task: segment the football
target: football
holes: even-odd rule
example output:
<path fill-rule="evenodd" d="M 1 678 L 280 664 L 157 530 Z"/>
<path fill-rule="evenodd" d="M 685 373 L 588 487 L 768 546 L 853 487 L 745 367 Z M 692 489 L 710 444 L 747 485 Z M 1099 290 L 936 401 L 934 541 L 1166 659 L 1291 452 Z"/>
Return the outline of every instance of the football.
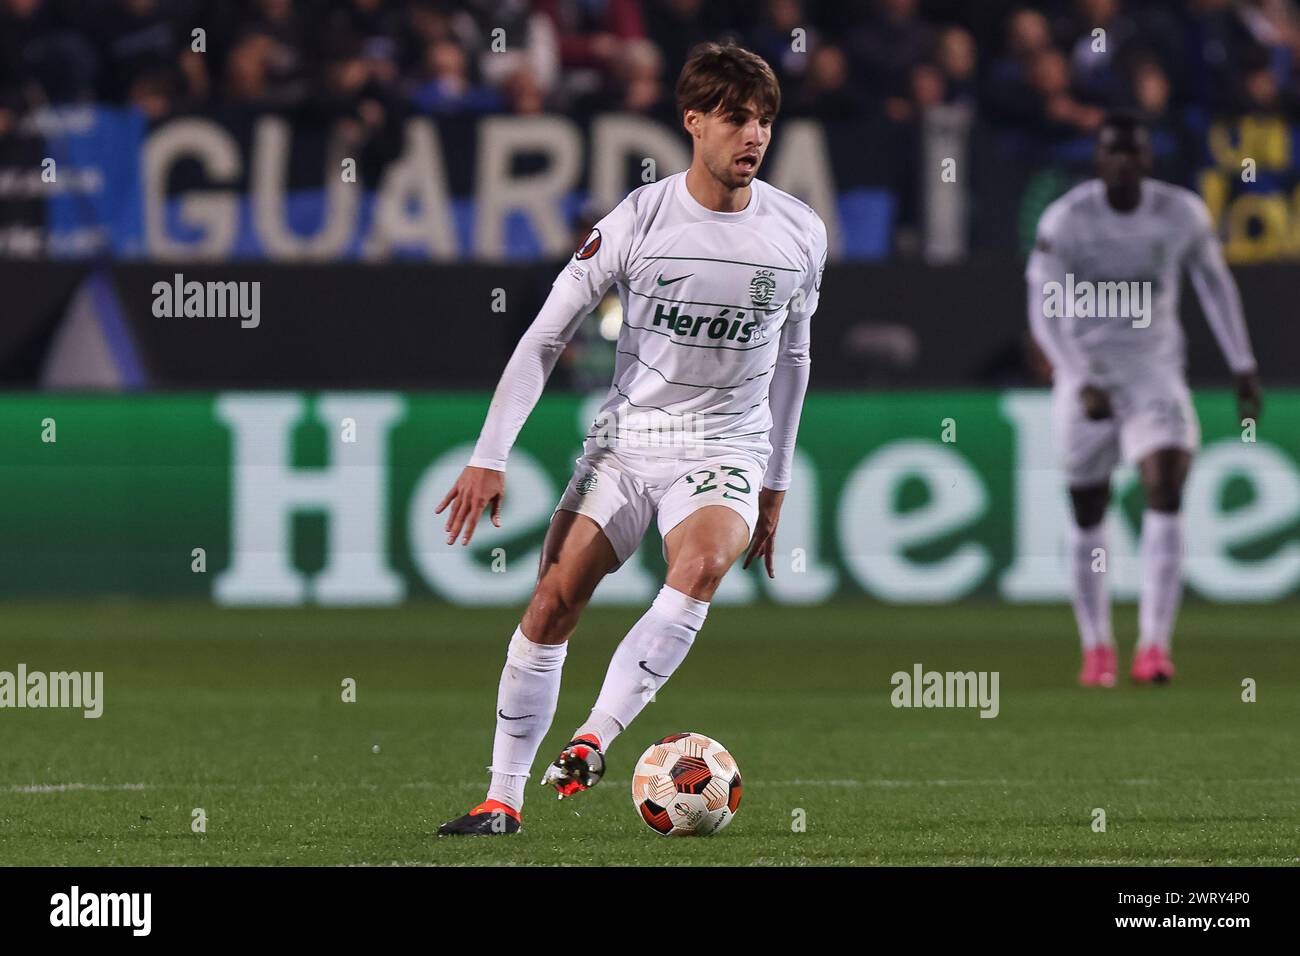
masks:
<path fill-rule="evenodd" d="M 639 759 L 632 778 L 633 803 L 639 815 L 651 829 L 663 836 L 709 836 L 724 828 L 738 811 L 742 793 L 741 775 L 735 760 L 719 742 L 699 733 L 679 733 L 664 738 L 651 745 Z"/>

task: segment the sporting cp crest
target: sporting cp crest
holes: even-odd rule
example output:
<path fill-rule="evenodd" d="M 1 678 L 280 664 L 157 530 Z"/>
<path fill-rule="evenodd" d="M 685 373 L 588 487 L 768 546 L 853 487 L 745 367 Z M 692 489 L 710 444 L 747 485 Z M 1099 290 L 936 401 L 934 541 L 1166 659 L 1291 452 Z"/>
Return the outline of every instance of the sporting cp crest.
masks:
<path fill-rule="evenodd" d="M 759 269 L 751 280 L 750 289 L 750 296 L 755 306 L 764 306 L 770 303 L 775 292 L 775 280 L 773 271 Z"/>
<path fill-rule="evenodd" d="M 579 495 L 585 496 L 591 492 L 596 486 L 598 474 L 592 471 L 581 478 L 577 483 L 576 490 Z"/>

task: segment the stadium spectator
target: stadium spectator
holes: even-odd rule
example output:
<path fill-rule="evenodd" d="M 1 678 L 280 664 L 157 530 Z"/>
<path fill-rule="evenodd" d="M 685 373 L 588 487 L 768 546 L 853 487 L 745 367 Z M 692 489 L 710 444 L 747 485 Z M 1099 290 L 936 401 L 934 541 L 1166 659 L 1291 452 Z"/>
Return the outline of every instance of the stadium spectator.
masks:
<path fill-rule="evenodd" d="M 663 56 L 653 42 L 644 37 L 626 41 L 623 51 L 608 80 L 596 94 L 581 99 L 577 105 L 580 113 L 587 115 L 604 112 L 622 112 L 650 116 L 668 124 L 675 123 L 675 109 L 672 90 L 664 80 Z"/>
<path fill-rule="evenodd" d="M 1169 79 L 1160 61 L 1151 56 L 1143 56 L 1133 62 L 1130 73 L 1130 97 L 1132 104 L 1140 113 L 1146 123 L 1153 126 L 1158 125 L 1166 119 L 1170 111 L 1171 85 Z"/>
<path fill-rule="evenodd" d="M 646 0 L 645 7 L 646 30 L 650 38 L 664 54 L 666 74 L 674 77 L 679 75 L 691 49 L 700 43 L 718 38 L 724 25 L 716 18 L 715 7 L 706 8 L 704 0 Z"/>
<path fill-rule="evenodd" d="M 422 112 L 445 115 L 465 112 L 482 113 L 503 111 L 507 101 L 498 91 L 475 82 L 469 73 L 469 60 L 461 46 L 453 40 L 445 39 L 432 42 L 426 50 L 424 69 L 413 85 L 410 96 L 412 104 Z"/>
<path fill-rule="evenodd" d="M 1081 99 L 1096 105 L 1113 105 L 1121 99 L 1124 81 L 1121 59 L 1126 47 L 1138 33 L 1137 24 L 1122 10 L 1119 0 L 1076 0 L 1073 21 L 1070 32 L 1074 38 L 1069 50 L 1071 87 Z"/>
<path fill-rule="evenodd" d="M 943 74 L 946 102 L 958 102 L 972 107 L 976 104 L 978 86 L 977 79 L 978 58 L 974 38 L 970 32 L 961 27 L 951 26 L 943 29 L 939 34 L 936 52 L 936 64 Z"/>
<path fill-rule="evenodd" d="M 518 115 L 533 115 L 543 113 L 546 108 L 546 94 L 531 64 L 525 62 L 519 64 L 516 70 L 507 77 L 502 87 L 502 91 L 507 101 L 509 112 Z"/>
<path fill-rule="evenodd" d="M 862 98 L 850 87 L 850 66 L 843 49 L 836 45 L 828 44 L 816 47 L 809 55 L 807 68 L 802 83 L 784 111 L 790 115 L 807 117 L 827 121 L 845 121 L 855 119 L 862 115 Z"/>
<path fill-rule="evenodd" d="M 1262 52 L 1251 62 L 1245 65 L 1240 75 L 1238 87 L 1238 111 L 1247 114 L 1266 115 L 1280 112 L 1284 105 L 1276 69 L 1267 55 Z"/>
<path fill-rule="evenodd" d="M 102 97 L 112 102 L 124 102 L 129 98 L 133 85 L 144 77 L 150 77 L 150 83 L 156 86 L 164 84 L 163 75 L 178 70 L 181 51 L 187 48 L 188 30 L 157 0 L 117 0 L 104 17 L 99 54 L 101 63 L 101 79 L 98 88 Z"/>
<path fill-rule="evenodd" d="M 1046 17 L 1040 12 L 1029 8 L 1020 8 L 1009 17 L 1007 24 L 1007 53 L 1013 63 L 1023 70 L 1037 53 L 1052 46 L 1052 39 L 1050 27 Z"/>
<path fill-rule="evenodd" d="M 1185 99 L 1195 103 L 1210 104 L 1223 104 L 1230 90 L 1229 75 L 1231 42 L 1234 26 L 1230 0 L 1190 0 L 1184 24 L 1186 54 L 1179 66 L 1179 79 Z"/>
<path fill-rule="evenodd" d="M 525 111 L 531 111 L 536 103 L 539 110 L 561 79 L 560 38 L 552 19 L 534 9 L 530 0 L 471 0 L 471 6 L 478 10 L 473 49 L 478 50 L 477 66 L 484 83 L 502 88 L 507 98 L 525 105 Z"/>
<path fill-rule="evenodd" d="M 876 98 L 907 97 L 913 83 L 912 72 L 927 54 L 931 43 L 930 30 L 919 18 L 917 0 L 876 0 L 872 13 L 849 34 L 847 45 L 861 84 L 867 94 Z"/>
<path fill-rule="evenodd" d="M 747 45 L 765 58 L 783 83 L 802 77 L 808 68 L 809 55 L 819 44 L 821 35 L 819 30 L 811 23 L 800 0 L 767 0 L 764 6 L 764 15 L 747 37 Z"/>
<path fill-rule="evenodd" d="M 1241 25 L 1257 46 L 1245 56 L 1239 72 L 1242 92 L 1238 108 L 1252 112 L 1280 110 L 1293 115 L 1300 96 L 1300 15 L 1290 0 L 1255 0 L 1241 4 L 1237 9 Z"/>
<path fill-rule="evenodd" d="M 262 34 L 250 34 L 238 42 L 227 58 L 224 85 L 224 97 L 227 103 L 235 105 L 258 106 L 270 105 L 272 98 L 269 63 L 274 42 L 270 37 Z"/>
<path fill-rule="evenodd" d="M 981 98 L 985 109 L 993 120 L 1019 128 L 1027 125 L 1035 107 L 1035 96 L 1032 82 L 1033 64 L 1038 55 L 1053 49 L 1049 23 L 1043 13 L 1027 8 L 1021 8 L 1012 12 L 1006 22 L 1003 51 L 990 67 Z"/>
<path fill-rule="evenodd" d="M 919 121 L 927 108 L 944 103 L 946 98 L 946 85 L 944 73 L 932 63 L 924 62 L 915 65 L 910 72 L 908 89 L 906 95 L 888 97 L 885 101 L 885 114 L 892 122 L 906 124 Z"/>
<path fill-rule="evenodd" d="M 292 106 L 304 102 L 309 95 L 312 77 L 309 65 L 320 54 L 313 43 L 313 29 L 304 13 L 295 4 L 294 0 L 254 0 L 254 14 L 245 34 L 271 41 L 256 47 L 265 75 L 266 90 L 264 102 L 280 107 Z"/>
<path fill-rule="evenodd" d="M 581 120 L 609 110 L 643 116 L 677 127 L 672 84 L 691 48 L 702 40 L 733 38 L 761 51 L 781 77 L 786 115 L 862 126 L 862 136 L 885 137 L 900 168 L 872 157 L 869 180 L 896 195 L 899 209 L 913 208 L 920 118 L 931 104 L 960 103 L 972 108 L 978 136 L 988 134 L 1017 156 L 1080 155 L 1106 107 L 1133 107 L 1149 121 L 1167 164 L 1171 153 L 1187 151 L 1183 174 L 1169 177 L 1190 184 L 1207 123 L 1247 112 L 1288 120 L 1300 115 L 1300 19 L 1296 0 L 1056 0 L 1052 3 L 958 0 L 763 0 L 762 4 L 735 0 L 0 0 L 0 135 L 15 128 L 24 113 L 48 104 L 98 102 L 134 105 L 154 124 L 178 113 L 218 106 L 308 114 L 345 127 L 346 138 L 386 155 L 411 111 L 443 119 L 507 112 L 522 116 L 560 111 Z M 208 42 L 202 53 L 191 49 L 191 30 L 203 26 Z"/>
<path fill-rule="evenodd" d="M 553 20 L 559 39 L 560 61 L 570 93 L 591 94 L 598 90 L 613 77 L 616 65 L 628 41 L 645 36 L 640 3 L 635 0 L 536 0 L 536 8 Z"/>
<path fill-rule="evenodd" d="M 126 96 L 126 102 L 140 110 L 150 123 L 157 123 L 172 113 L 179 94 L 175 71 L 167 70 L 157 70 L 142 73 L 133 80 Z"/>
<path fill-rule="evenodd" d="M 74 22 L 48 0 L 0 0 L 0 103 L 8 103 L 16 110 L 23 104 L 34 105 L 92 99 L 95 93 L 96 54 L 87 34 L 77 30 Z"/>
<path fill-rule="evenodd" d="M 347 49 L 364 62 L 367 74 L 367 81 L 389 87 L 395 86 L 398 80 L 400 57 L 399 35 L 401 31 L 400 14 L 382 0 L 347 0 L 346 4 L 334 8 L 326 22 L 325 49 Z"/>
<path fill-rule="evenodd" d="M 782 78 L 789 111 L 815 117 L 911 116 L 933 98 L 974 105 L 982 118 L 1025 135 L 1052 137 L 1092 129 L 1095 107 L 1131 105 L 1168 117 L 1217 115 L 1262 107 L 1289 111 L 1300 96 L 1300 17 L 1294 0 L 1074 0 L 1017 6 L 1004 14 L 954 0 L 924 4 L 916 0 L 852 0 L 835 4 L 766 0 L 760 5 L 728 0 L 64 0 L 0 0 L 0 101 L 13 111 L 47 103 L 93 101 L 136 104 L 153 120 L 217 100 L 285 110 L 318 98 L 328 76 L 351 76 L 363 61 L 366 88 L 382 88 L 385 102 L 406 91 L 416 109 L 433 114 L 614 109 L 671 120 L 670 86 L 692 46 L 705 39 L 732 37 L 761 51 Z M 201 53 L 189 49 L 193 26 L 205 27 L 209 45 Z M 818 53 L 831 36 L 837 50 Z M 1060 56 L 1066 57 L 1066 80 L 1061 83 Z"/>
<path fill-rule="evenodd" d="M 1237 15 L 1245 28 L 1259 45 L 1284 56 L 1300 51 L 1300 28 L 1297 24 L 1296 10 L 1288 0 L 1244 0 L 1236 6 Z"/>
<path fill-rule="evenodd" d="M 625 112 L 645 114 L 656 113 L 672 116 L 673 109 L 663 75 L 663 59 L 657 47 L 650 41 L 644 38 L 636 38 L 627 42 L 615 73 L 619 93 L 616 108 Z"/>
<path fill-rule="evenodd" d="M 377 64 L 364 40 L 355 35 L 335 34 L 327 54 L 327 61 L 314 103 L 323 119 L 342 124 L 342 130 L 349 143 L 362 144 L 385 128 L 399 113 L 390 79 L 392 73 Z"/>
<path fill-rule="evenodd" d="M 1065 55 L 1058 49 L 1041 50 L 1034 58 L 1030 76 L 1031 89 L 1036 99 L 1031 118 L 1043 133 L 1050 137 L 1094 134 L 1104 117 L 1104 111 L 1079 99 L 1071 88 L 1069 67 Z"/>

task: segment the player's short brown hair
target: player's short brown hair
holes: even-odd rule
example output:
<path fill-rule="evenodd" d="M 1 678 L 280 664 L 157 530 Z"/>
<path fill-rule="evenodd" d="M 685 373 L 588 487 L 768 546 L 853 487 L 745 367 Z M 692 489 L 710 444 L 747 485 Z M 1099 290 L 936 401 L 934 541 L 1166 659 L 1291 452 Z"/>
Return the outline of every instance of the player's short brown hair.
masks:
<path fill-rule="evenodd" d="M 691 52 L 676 84 L 676 103 L 679 121 L 691 109 L 708 114 L 720 107 L 725 111 L 739 109 L 752 101 L 760 112 L 775 117 L 780 108 L 781 96 L 779 84 L 773 70 L 763 58 L 751 51 L 732 43 L 723 44 L 708 42 L 696 46 Z"/>

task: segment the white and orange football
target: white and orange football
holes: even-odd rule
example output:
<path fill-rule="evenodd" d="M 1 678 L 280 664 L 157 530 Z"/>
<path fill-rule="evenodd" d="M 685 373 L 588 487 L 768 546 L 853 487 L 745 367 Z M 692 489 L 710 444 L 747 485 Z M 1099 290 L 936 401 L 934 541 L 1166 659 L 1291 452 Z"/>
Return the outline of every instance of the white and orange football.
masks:
<path fill-rule="evenodd" d="M 664 836 L 709 836 L 724 828 L 736 813 L 740 803 L 742 791 L 741 775 L 734 759 L 719 742 L 699 733 L 680 733 L 666 737 L 650 746 L 637 762 L 632 781 L 632 798 L 638 813 L 651 829 Z"/>

